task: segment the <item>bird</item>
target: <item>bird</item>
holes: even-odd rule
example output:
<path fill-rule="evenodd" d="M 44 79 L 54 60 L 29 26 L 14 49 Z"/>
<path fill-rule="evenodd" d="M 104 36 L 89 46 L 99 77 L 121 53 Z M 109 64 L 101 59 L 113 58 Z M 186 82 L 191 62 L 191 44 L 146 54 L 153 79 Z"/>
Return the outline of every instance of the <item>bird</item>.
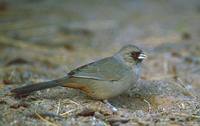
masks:
<path fill-rule="evenodd" d="M 79 89 L 80 90 L 84 93 L 92 98 L 100 100 L 106 100 L 112 98 L 121 94 L 127 90 L 133 85 L 131 84 L 136 84 L 140 76 L 141 70 L 141 65 L 143 60 L 147 57 L 142 50 L 138 47 L 134 45 L 125 45 L 117 52 L 113 55 L 90 63 L 79 67 L 71 71 L 66 75 L 63 77 L 57 79 L 44 82 L 41 82 L 24 86 L 17 88 L 11 90 L 11 94 L 12 93 L 19 96 L 29 94 L 36 91 L 42 90 L 59 86 L 69 88 Z"/>

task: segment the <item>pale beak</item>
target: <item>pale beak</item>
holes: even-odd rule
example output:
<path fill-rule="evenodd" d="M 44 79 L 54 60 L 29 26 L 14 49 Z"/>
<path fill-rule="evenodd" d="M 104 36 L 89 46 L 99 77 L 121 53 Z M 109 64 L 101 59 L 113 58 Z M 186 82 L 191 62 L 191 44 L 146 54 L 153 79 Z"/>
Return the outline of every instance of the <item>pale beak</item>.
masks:
<path fill-rule="evenodd" d="M 148 58 L 146 57 L 148 56 L 143 53 L 141 53 L 138 58 L 139 59 L 143 59 L 141 60 Z"/>

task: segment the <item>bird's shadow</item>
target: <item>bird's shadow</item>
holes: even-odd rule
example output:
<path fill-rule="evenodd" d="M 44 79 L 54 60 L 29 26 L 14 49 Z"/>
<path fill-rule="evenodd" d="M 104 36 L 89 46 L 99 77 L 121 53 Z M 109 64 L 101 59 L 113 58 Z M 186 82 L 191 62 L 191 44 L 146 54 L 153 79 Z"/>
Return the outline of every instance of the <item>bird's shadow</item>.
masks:
<path fill-rule="evenodd" d="M 148 81 L 140 80 L 137 85 L 135 85 L 130 89 L 126 92 L 117 97 L 113 98 L 109 100 L 111 103 L 117 107 L 127 108 L 133 110 L 145 110 L 154 109 L 158 108 L 159 105 L 170 104 L 170 102 L 181 99 L 185 97 L 189 98 L 191 97 L 190 92 L 185 89 L 179 85 L 172 83 L 174 82 L 166 81 L 161 81 L 163 80 L 157 81 Z"/>

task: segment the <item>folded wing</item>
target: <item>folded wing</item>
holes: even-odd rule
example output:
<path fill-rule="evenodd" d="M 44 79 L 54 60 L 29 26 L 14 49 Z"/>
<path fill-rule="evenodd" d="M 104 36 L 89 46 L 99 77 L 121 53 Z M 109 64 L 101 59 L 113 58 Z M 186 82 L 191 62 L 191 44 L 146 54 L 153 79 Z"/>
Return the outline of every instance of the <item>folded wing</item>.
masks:
<path fill-rule="evenodd" d="M 115 81 L 119 80 L 126 75 L 129 70 L 128 70 L 127 66 L 126 66 L 117 60 L 117 59 L 109 57 L 104 59 L 103 59 L 80 67 L 72 71 L 68 74 L 70 78 L 71 77 L 82 78 L 87 78 L 99 80 L 106 81 Z"/>

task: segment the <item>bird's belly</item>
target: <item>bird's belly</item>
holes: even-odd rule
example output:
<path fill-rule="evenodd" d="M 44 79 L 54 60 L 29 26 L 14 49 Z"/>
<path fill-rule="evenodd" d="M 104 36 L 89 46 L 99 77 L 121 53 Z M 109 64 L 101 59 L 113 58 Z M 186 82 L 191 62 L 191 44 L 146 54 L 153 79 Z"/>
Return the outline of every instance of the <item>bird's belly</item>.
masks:
<path fill-rule="evenodd" d="M 134 78 L 133 74 L 123 77 L 121 80 L 117 81 L 106 81 L 96 80 L 80 78 L 79 79 L 75 79 L 66 85 L 66 87 L 70 87 L 72 88 L 79 89 L 85 93 L 93 98 L 98 99 L 108 99 L 115 96 L 119 95 L 128 89 L 131 85 L 131 84 L 135 83 L 136 78 Z"/>

